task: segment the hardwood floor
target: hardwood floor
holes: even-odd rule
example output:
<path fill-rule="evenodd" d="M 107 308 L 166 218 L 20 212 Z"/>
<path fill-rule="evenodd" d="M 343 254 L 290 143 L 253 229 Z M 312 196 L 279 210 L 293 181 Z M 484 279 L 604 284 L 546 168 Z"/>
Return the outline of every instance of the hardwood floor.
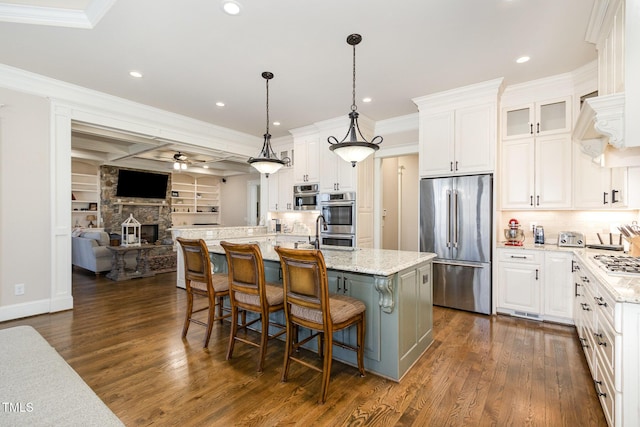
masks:
<path fill-rule="evenodd" d="M 0 323 L 0 329 L 27 324 L 36 328 L 127 426 L 148 425 L 285 426 L 289 425 L 452 426 L 606 426 L 605 421 L 574 328 L 502 316 L 487 316 L 434 307 L 434 343 L 399 384 L 370 374 L 360 379 L 356 368 L 334 362 L 328 398 L 324 405 L 317 404 L 320 382 L 319 374 L 302 366 L 292 365 L 289 382 L 280 383 L 284 344 L 278 340 L 270 342 L 264 372 L 256 373 L 257 348 L 237 343 L 232 361 L 225 361 L 229 330 L 228 324 L 214 326 L 208 349 L 202 349 L 204 328 L 192 324 L 186 340 L 180 339 L 186 300 L 184 291 L 175 287 L 175 273 L 166 273 L 155 277 L 116 282 L 81 271 L 74 271 L 73 295 L 76 309 L 70 311 Z"/>

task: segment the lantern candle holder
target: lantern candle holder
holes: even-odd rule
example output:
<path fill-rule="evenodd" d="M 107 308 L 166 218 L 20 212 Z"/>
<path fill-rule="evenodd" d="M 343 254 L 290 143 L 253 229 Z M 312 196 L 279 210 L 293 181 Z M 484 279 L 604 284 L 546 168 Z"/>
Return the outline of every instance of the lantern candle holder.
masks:
<path fill-rule="evenodd" d="M 129 218 L 122 223 L 122 234 L 121 246 L 141 246 L 141 224 L 130 214 Z"/>

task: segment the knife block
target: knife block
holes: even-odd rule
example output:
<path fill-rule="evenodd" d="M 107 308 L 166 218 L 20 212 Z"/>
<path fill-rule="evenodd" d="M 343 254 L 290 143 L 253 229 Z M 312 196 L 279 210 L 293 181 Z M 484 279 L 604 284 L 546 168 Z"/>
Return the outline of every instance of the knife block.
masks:
<path fill-rule="evenodd" d="M 636 236 L 626 239 L 629 241 L 630 245 L 629 251 L 629 255 L 633 257 L 640 257 L 640 236 Z"/>

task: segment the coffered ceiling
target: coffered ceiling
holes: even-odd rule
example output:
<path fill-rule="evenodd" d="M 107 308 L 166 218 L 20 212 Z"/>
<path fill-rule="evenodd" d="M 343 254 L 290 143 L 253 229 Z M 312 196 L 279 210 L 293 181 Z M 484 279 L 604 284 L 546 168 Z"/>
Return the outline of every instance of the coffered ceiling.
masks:
<path fill-rule="evenodd" d="M 360 33 L 364 39 L 357 49 L 357 105 L 360 113 L 376 121 L 416 113 L 412 98 L 500 77 L 509 85 L 570 71 L 596 59 L 595 47 L 584 40 L 594 0 L 238 0 L 242 10 L 236 17 L 223 13 L 221 0 L 6 0 L 0 3 L 0 63 L 166 110 L 258 137 L 265 132 L 265 83 L 260 73 L 271 70 L 276 76 L 270 83 L 270 117 L 282 124 L 269 126 L 274 138 L 288 135 L 288 130 L 348 114 L 352 95 L 352 51 L 345 41 L 348 34 Z M 127 159 L 153 162 L 178 150 L 190 153 L 189 157 L 223 165 L 245 160 L 229 155 L 155 141 L 110 140 L 110 136 L 83 129 L 75 132 L 74 152 L 89 157 L 118 157 L 121 144 L 129 144 L 126 152 L 140 151 Z M 518 65 L 516 59 L 526 54 L 532 60 Z M 131 70 L 140 71 L 144 77 L 136 79 L 128 75 Z M 373 99 L 368 104 L 361 101 L 365 96 Z"/>

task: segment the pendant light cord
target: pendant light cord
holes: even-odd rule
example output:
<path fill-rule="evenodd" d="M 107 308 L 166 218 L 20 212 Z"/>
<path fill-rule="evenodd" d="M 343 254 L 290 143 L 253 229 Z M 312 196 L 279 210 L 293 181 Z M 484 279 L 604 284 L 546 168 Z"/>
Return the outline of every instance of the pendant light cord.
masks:
<path fill-rule="evenodd" d="M 354 44 L 353 47 L 353 79 L 352 100 L 352 104 L 351 108 L 352 112 L 357 110 L 356 101 L 355 102 L 356 96 L 356 44 Z"/>
<path fill-rule="evenodd" d="M 269 134 L 269 79 L 266 79 L 266 133 Z"/>

